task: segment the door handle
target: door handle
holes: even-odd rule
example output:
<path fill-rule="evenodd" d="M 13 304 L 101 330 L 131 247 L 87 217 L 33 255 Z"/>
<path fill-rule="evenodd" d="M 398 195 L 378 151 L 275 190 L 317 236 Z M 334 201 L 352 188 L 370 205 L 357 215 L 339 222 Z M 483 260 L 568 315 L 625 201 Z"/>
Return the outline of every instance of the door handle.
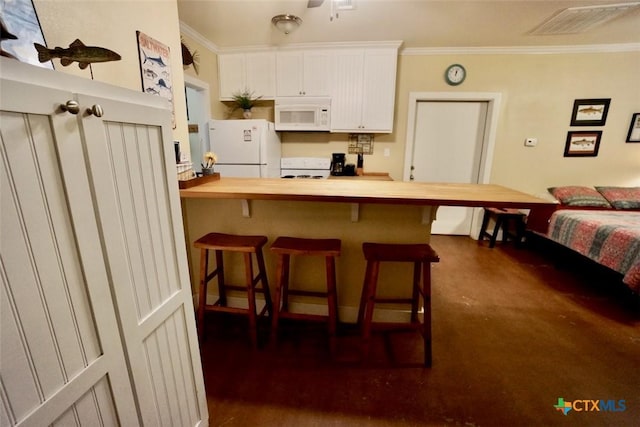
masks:
<path fill-rule="evenodd" d="M 76 115 L 80 110 L 79 103 L 73 100 L 69 100 L 64 104 L 62 104 L 58 107 L 61 111 L 70 113 Z"/>

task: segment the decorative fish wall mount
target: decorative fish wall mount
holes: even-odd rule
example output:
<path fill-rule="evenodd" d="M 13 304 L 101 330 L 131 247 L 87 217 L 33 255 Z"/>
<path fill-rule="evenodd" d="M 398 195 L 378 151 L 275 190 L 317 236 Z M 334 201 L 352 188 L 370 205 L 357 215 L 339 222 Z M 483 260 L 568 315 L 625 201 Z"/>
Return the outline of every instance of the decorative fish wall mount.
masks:
<path fill-rule="evenodd" d="M 185 69 L 190 65 L 192 65 L 196 73 L 199 74 L 199 55 L 197 51 L 192 52 L 189 48 L 184 42 L 184 40 L 181 40 L 182 61 Z"/>
<path fill-rule="evenodd" d="M 38 61 L 45 62 L 58 57 L 62 66 L 68 66 L 74 62 L 78 62 L 79 68 L 84 69 L 92 63 L 115 61 L 121 60 L 121 56 L 115 52 L 105 48 L 93 46 L 86 46 L 81 40 L 77 39 L 70 44 L 68 48 L 55 47 L 54 49 L 50 49 L 38 43 L 33 43 L 38 53 Z"/>

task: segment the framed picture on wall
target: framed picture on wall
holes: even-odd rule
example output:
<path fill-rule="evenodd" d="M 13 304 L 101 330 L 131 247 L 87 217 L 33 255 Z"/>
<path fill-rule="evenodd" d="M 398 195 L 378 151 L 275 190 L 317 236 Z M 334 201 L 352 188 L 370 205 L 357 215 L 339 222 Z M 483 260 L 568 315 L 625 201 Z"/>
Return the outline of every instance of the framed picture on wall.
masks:
<path fill-rule="evenodd" d="M 143 33 L 140 31 L 136 31 L 137 36 L 142 88 L 143 92 L 159 96 L 165 98 L 170 102 L 172 109 L 172 116 L 173 128 L 176 128 L 174 104 L 173 102 L 172 79 L 170 56 L 170 51 L 168 46 Z"/>
<path fill-rule="evenodd" d="M 640 143 L 640 113 L 634 113 L 631 122 L 626 140 L 626 142 L 631 143 Z"/>
<path fill-rule="evenodd" d="M 602 131 L 568 131 L 565 147 L 564 157 L 593 157 L 597 156 L 602 135 Z"/>
<path fill-rule="evenodd" d="M 47 68 L 53 69 L 53 62 L 49 59 L 40 60 L 38 52 L 34 46 L 34 42 L 46 47 L 45 40 L 36 11 L 33 4 L 32 0 L 14 0 L 10 2 L 3 2 L 2 14 L 0 16 L 3 22 L 2 29 L 2 42 L 1 46 L 2 56 L 6 56 L 14 58 L 20 61 Z"/>
<path fill-rule="evenodd" d="M 605 125 L 611 99 L 578 99 L 574 101 L 573 109 L 570 126 L 601 126 Z"/>

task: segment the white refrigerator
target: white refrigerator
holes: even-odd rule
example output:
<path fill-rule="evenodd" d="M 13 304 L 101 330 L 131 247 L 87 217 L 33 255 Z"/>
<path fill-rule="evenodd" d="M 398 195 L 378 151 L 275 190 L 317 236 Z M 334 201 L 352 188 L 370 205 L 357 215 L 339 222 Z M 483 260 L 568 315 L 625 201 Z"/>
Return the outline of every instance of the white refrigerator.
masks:
<path fill-rule="evenodd" d="M 246 119 L 242 120 L 209 120 L 209 135 L 210 147 L 217 157 L 217 162 L 214 167 L 215 171 L 220 173 L 222 177 L 256 177 L 275 178 L 280 177 L 280 168 L 281 148 L 280 139 L 275 130 L 274 123 L 261 119 Z"/>

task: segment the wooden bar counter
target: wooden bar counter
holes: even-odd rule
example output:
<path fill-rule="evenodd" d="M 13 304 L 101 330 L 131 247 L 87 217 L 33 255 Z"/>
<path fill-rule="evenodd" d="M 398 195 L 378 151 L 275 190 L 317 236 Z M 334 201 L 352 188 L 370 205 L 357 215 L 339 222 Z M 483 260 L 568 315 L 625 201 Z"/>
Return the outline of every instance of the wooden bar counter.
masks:
<path fill-rule="evenodd" d="M 553 209 L 554 205 L 546 200 L 498 185 L 484 184 L 422 183 L 378 180 L 348 179 L 285 179 L 223 178 L 181 190 L 182 203 L 193 290 L 197 289 L 198 255 L 192 243 L 201 236 L 213 231 L 229 233 L 266 235 L 272 242 L 277 236 L 288 236 L 318 238 L 338 238 L 342 240 L 342 253 L 337 264 L 339 313 L 342 321 L 355 321 L 365 268 L 361 246 L 364 241 L 394 243 L 425 243 L 430 241 L 431 223 L 435 218 L 438 206 L 505 207 L 528 209 L 533 207 Z M 300 283 L 312 289 L 322 289 L 325 270 L 318 263 L 306 263 L 306 258 L 302 257 L 293 268 L 292 284 Z M 409 269 L 390 266 L 380 275 L 380 288 L 382 292 L 391 291 L 398 285 L 406 288 L 411 279 Z M 291 309 L 311 313 L 321 313 L 324 308 L 300 300 Z M 275 261 L 267 249 L 265 255 L 269 279 L 274 281 Z M 243 281 L 242 268 L 231 272 L 231 281 Z M 403 314 L 390 312 L 388 319 Z"/>

